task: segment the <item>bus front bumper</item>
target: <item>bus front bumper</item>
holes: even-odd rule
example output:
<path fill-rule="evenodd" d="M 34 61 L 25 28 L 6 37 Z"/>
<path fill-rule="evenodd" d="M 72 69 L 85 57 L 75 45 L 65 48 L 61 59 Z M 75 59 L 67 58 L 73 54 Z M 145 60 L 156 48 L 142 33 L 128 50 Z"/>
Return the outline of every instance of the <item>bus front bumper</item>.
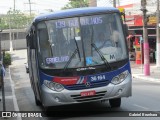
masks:
<path fill-rule="evenodd" d="M 47 107 L 48 106 L 56 106 L 68 104 L 72 104 L 86 102 L 98 101 L 112 99 L 114 98 L 127 97 L 131 96 L 132 90 L 132 88 L 131 83 L 132 85 L 131 75 L 129 74 L 124 81 L 119 84 L 115 85 L 111 83 L 106 86 L 94 88 L 89 89 L 77 90 L 70 90 L 64 89 L 63 91 L 59 92 L 54 91 L 50 89 L 43 84 L 42 87 L 42 104 Z M 95 91 L 96 94 L 93 96 L 89 96 L 83 97 L 81 96 L 81 92 L 85 92 L 88 91 Z"/>

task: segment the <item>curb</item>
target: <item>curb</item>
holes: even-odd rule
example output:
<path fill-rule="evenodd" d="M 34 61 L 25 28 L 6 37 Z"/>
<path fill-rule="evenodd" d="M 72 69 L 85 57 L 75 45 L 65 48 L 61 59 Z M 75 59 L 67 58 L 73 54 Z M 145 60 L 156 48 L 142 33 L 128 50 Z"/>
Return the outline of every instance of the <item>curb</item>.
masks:
<path fill-rule="evenodd" d="M 15 86 L 13 81 L 11 77 L 10 66 L 9 66 L 8 70 L 10 71 L 8 71 L 10 80 L 12 93 L 13 99 L 14 109 L 15 111 L 19 111 L 19 109 L 16 96 L 15 93 L 15 89 L 14 88 Z M 17 120 L 22 120 L 22 118 L 20 117 L 16 117 Z"/>
<path fill-rule="evenodd" d="M 141 76 L 144 74 L 132 74 L 132 78 L 135 78 L 147 81 L 152 82 L 160 83 L 160 79 L 156 78 L 151 78 L 148 76 L 144 77 L 146 76 Z"/>

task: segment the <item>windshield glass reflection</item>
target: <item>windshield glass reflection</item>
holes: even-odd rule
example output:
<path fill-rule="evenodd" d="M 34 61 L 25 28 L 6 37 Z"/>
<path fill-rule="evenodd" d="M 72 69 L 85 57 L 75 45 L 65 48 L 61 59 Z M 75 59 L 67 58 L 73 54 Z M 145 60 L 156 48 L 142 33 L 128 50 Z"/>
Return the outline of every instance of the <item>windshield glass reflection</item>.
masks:
<path fill-rule="evenodd" d="M 126 46 L 121 23 L 120 18 L 120 16 L 116 13 L 112 13 L 114 14 L 107 14 L 90 16 L 71 18 L 56 20 L 52 20 L 44 22 L 39 23 L 37 27 L 38 29 L 38 34 L 37 32 L 39 43 L 39 57 L 40 62 L 43 67 L 48 67 L 57 69 L 72 68 L 84 67 L 88 66 L 92 66 L 104 64 L 105 64 L 107 60 L 107 64 L 113 62 L 121 60 L 127 58 Z M 95 47 L 91 47 L 94 43 Z M 97 53 L 97 50 L 101 52 L 100 53 Z M 97 49 L 96 51 L 95 46 Z M 101 59 L 104 58 L 105 60 Z"/>

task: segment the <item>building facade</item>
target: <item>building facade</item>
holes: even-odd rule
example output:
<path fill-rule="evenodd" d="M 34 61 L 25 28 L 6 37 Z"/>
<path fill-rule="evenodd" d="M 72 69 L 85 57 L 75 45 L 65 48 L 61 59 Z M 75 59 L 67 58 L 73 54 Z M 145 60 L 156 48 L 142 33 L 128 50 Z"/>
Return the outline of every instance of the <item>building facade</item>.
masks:
<path fill-rule="evenodd" d="M 25 40 L 26 36 L 26 30 L 24 29 L 12 29 L 10 30 L 3 30 L 1 33 L 1 49 L 7 51 L 11 49 L 15 50 L 20 49 L 25 49 L 26 47 L 26 38 Z"/>

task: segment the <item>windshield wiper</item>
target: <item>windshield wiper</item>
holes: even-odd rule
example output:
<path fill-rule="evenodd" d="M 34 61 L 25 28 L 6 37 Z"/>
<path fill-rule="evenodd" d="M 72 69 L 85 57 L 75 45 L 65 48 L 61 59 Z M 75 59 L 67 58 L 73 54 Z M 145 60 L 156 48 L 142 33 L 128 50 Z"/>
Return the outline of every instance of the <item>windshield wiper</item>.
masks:
<path fill-rule="evenodd" d="M 76 54 L 78 51 L 78 49 L 75 49 L 73 53 L 64 67 L 64 72 L 68 66 L 73 58 Z"/>
<path fill-rule="evenodd" d="M 76 43 L 76 48 L 73 53 L 69 59 L 69 60 L 66 64 L 64 68 L 64 72 L 68 66 L 73 58 L 76 54 L 77 53 L 78 53 L 79 59 L 81 62 L 81 58 L 79 49 L 78 44 L 75 38 L 74 36 L 75 45 Z"/>
<path fill-rule="evenodd" d="M 81 58 L 79 49 L 78 44 L 74 36 L 74 40 L 76 44 L 78 54 L 79 58 L 80 62 L 81 60 Z"/>
<path fill-rule="evenodd" d="M 112 69 L 110 65 L 106 59 L 104 57 L 101 52 L 96 46 L 94 43 L 91 43 L 91 46 L 94 47 L 97 52 L 101 58 L 104 62 L 107 68 L 108 66 L 110 69 L 111 70 Z"/>

